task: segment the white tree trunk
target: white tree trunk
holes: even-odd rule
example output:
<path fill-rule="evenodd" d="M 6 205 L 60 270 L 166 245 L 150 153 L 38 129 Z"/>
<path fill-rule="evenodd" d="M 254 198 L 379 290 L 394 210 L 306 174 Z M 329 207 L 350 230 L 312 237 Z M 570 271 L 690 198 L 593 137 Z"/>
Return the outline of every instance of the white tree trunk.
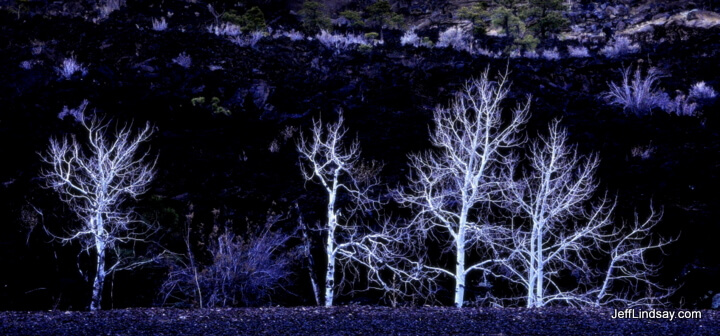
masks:
<path fill-rule="evenodd" d="M 101 307 L 102 296 L 105 277 L 106 276 L 105 263 L 105 246 L 104 242 L 98 239 L 96 242 L 96 273 L 93 285 L 93 289 L 90 310 L 93 311 L 99 310 Z"/>
<path fill-rule="evenodd" d="M 327 240 L 326 243 L 327 267 L 325 283 L 325 306 L 329 307 L 333 305 L 334 291 L 335 258 L 335 231 L 337 224 L 337 220 L 334 208 L 335 206 L 337 179 L 337 171 L 336 173 L 332 189 L 329 195 L 328 206 L 328 211 L 327 215 L 328 219 Z"/>
<path fill-rule="evenodd" d="M 328 237 L 326 247 L 326 251 L 328 259 L 327 272 L 326 270 L 325 293 L 325 306 L 329 307 L 333 305 L 333 299 L 335 265 L 334 245 L 332 237 L 334 231 L 332 228 L 328 230 Z"/>
<path fill-rule="evenodd" d="M 536 271 L 534 266 L 535 264 L 534 257 L 531 256 L 531 264 L 530 262 L 531 267 L 528 268 L 527 272 L 528 272 L 527 295 L 527 308 L 531 308 L 535 306 L 535 291 L 534 287 L 535 285 Z"/>
<path fill-rule="evenodd" d="M 459 308 L 463 306 L 464 301 L 465 281 L 465 242 L 462 238 L 456 240 L 456 271 L 455 278 L 456 282 L 455 291 L 455 301 L 454 299 L 455 306 Z"/>
<path fill-rule="evenodd" d="M 543 287 L 544 271 L 543 248 L 544 244 L 543 243 L 542 227 L 538 230 L 536 246 L 537 251 L 536 256 L 536 282 L 535 289 L 536 293 L 535 298 L 535 307 L 544 307 L 544 302 L 543 295 L 544 291 Z"/>
<path fill-rule="evenodd" d="M 464 300 L 465 285 L 466 275 L 465 266 L 466 225 L 466 221 L 468 213 L 467 207 L 463 206 L 460 216 L 460 222 L 455 243 L 456 245 L 456 271 L 455 278 L 456 282 L 455 291 L 455 301 L 454 299 L 455 306 L 459 308 L 463 306 Z"/>

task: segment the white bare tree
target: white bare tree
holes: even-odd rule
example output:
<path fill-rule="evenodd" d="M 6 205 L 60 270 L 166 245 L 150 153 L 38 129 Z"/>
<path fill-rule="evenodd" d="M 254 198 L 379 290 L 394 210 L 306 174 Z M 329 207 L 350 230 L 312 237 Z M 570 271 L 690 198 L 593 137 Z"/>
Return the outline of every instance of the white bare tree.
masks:
<path fill-rule="evenodd" d="M 334 297 L 336 269 L 336 263 L 346 263 L 356 258 L 353 249 L 359 245 L 357 227 L 352 225 L 352 218 L 358 210 L 363 211 L 371 210 L 376 203 L 371 197 L 371 191 L 379 185 L 377 175 L 379 165 L 364 165 L 359 162 L 360 152 L 359 142 L 355 141 L 347 148 L 343 142 L 347 130 L 343 125 L 343 118 L 341 113 L 338 122 L 324 126 L 321 120 L 313 120 L 312 139 L 305 139 L 302 133 L 297 147 L 301 157 L 301 170 L 305 179 L 320 184 L 327 193 L 327 209 L 326 220 L 321 230 L 325 235 L 325 251 L 327 258 L 325 289 L 325 306 L 332 306 Z M 345 197 L 349 200 L 339 207 L 340 197 Z"/>
<path fill-rule="evenodd" d="M 445 253 L 454 254 L 455 269 L 427 265 L 426 269 L 447 275 L 455 282 L 454 304 L 458 307 L 463 306 L 466 280 L 469 273 L 475 271 L 489 271 L 495 262 L 494 252 L 503 235 L 501 226 L 489 225 L 491 208 L 501 200 L 498 193 L 504 172 L 512 163 L 509 151 L 523 142 L 520 132 L 528 118 L 529 102 L 517 106 L 509 116 L 504 116 L 501 104 L 508 94 L 507 72 L 500 75 L 498 81 L 491 81 L 488 69 L 478 79 L 469 81 L 461 94 L 456 97 L 448 108 L 437 108 L 434 112 L 434 126 L 430 135 L 434 150 L 410 156 L 411 173 L 409 186 L 398 193 L 398 202 L 414 210 L 413 222 L 419 232 L 438 239 L 442 243 L 449 242 Z M 466 254 L 480 253 L 480 260 L 471 264 L 466 261 Z"/>
<path fill-rule="evenodd" d="M 380 166 L 374 163 L 364 164 L 360 162 L 360 148 L 356 140 L 347 148 L 343 142 L 347 129 L 343 127 L 343 118 L 341 114 L 338 122 L 324 126 L 320 120 L 313 120 L 312 138 L 308 140 L 301 133 L 298 148 L 301 158 L 301 170 L 305 179 L 320 184 L 327 194 L 327 209 L 326 220 L 321 229 L 325 237 L 325 252 L 327 259 L 324 299 L 325 306 L 332 306 L 335 295 L 346 285 L 355 286 L 354 282 L 362 276 L 367 277 L 367 287 L 359 289 L 353 287 L 351 291 L 379 290 L 394 297 L 407 296 L 417 297 L 423 293 L 433 293 L 432 283 L 421 265 L 419 256 L 411 243 L 413 236 L 407 226 L 386 219 L 371 223 L 367 218 L 361 218 L 362 213 L 376 213 L 380 204 L 378 195 L 380 183 L 378 177 Z"/>
<path fill-rule="evenodd" d="M 590 253 L 598 251 L 603 243 L 611 242 L 612 235 L 607 235 L 605 231 L 612 222 L 610 218 L 614 204 L 605 198 L 588 210 L 587 203 L 593 195 L 597 186 L 594 180 L 594 173 L 599 164 L 598 156 L 585 157 L 579 156 L 576 149 L 566 145 L 566 133 L 554 121 L 550 128 L 550 135 L 532 143 L 529 156 L 530 172 L 523 172 L 521 179 L 515 183 L 507 183 L 503 191 L 514 205 L 514 211 L 520 219 L 520 225 L 511 227 L 512 244 L 505 246 L 507 254 L 501 263 L 506 272 L 504 277 L 524 288 L 527 307 L 541 307 L 552 301 L 574 302 L 583 299 L 582 295 L 562 290 L 556 282 L 558 273 L 562 270 L 572 270 L 580 274 L 590 274 L 588 259 L 592 257 Z M 512 182 L 513 169 L 506 177 Z"/>
<path fill-rule="evenodd" d="M 623 288 L 622 283 L 631 291 L 640 288 L 655 290 L 663 289 L 652 280 L 658 268 L 644 259 L 645 252 L 666 245 L 670 240 L 649 241 L 650 231 L 660 218 L 653 213 L 644 223 L 637 222 L 628 230 L 622 227 L 614 227 L 612 217 L 616 203 L 603 196 L 597 203 L 592 204 L 591 199 L 597 187 L 593 176 L 600 162 L 596 155 L 586 156 L 579 155 L 576 148 L 566 144 L 568 134 L 558 126 L 559 122 L 555 121 L 550 125 L 549 135 L 533 142 L 528 157 L 530 170 L 517 174 L 511 169 L 506 177 L 509 182 L 516 176 L 521 175 L 518 181 L 504 184 L 503 193 L 509 200 L 515 217 L 510 230 L 510 243 L 502 247 L 498 264 L 500 270 L 492 274 L 506 279 L 524 289 L 523 297 L 528 307 L 542 307 L 555 301 L 573 305 L 625 304 L 634 305 L 655 302 L 659 297 L 653 295 L 643 298 L 627 292 L 620 293 L 610 290 Z M 573 289 L 563 288 L 560 283 L 562 271 L 570 271 L 577 278 L 580 285 Z M 610 255 L 605 257 L 609 262 L 606 272 L 596 272 L 597 262 L 605 251 Z"/>
<path fill-rule="evenodd" d="M 149 123 L 134 137 L 130 136 L 132 125 L 125 125 L 116 131 L 113 137 L 108 135 L 109 124 L 97 119 L 89 121 L 81 117 L 83 126 L 88 133 L 86 140 L 81 142 L 73 135 L 70 140 L 65 136 L 61 140 L 51 139 L 49 148 L 41 158 L 49 167 L 41 172 L 47 187 L 55 190 L 61 198 L 80 219 L 80 225 L 67 229 L 64 235 L 52 235 L 64 243 L 79 241 L 83 250 L 89 254 L 94 254 L 96 266 L 90 310 L 100 310 L 104 282 L 106 275 L 121 267 L 121 258 L 116 254 L 120 244 L 141 240 L 153 227 L 135 218 L 132 208 L 126 205 L 128 198 L 134 199 L 146 192 L 154 176 L 155 159 L 151 158 L 149 152 L 141 150 L 141 145 L 149 140 L 153 131 Z M 113 265 L 106 265 L 108 251 L 113 253 Z"/>
<path fill-rule="evenodd" d="M 609 261 L 606 269 L 600 278 L 600 285 L 592 289 L 589 294 L 595 299 L 595 306 L 610 305 L 631 307 L 638 306 L 651 307 L 665 304 L 664 300 L 675 292 L 675 288 L 661 286 L 657 281 L 657 277 L 661 265 L 648 259 L 647 253 L 654 250 L 661 250 L 665 246 L 677 240 L 677 238 L 653 238 L 652 231 L 663 215 L 655 211 L 651 206 L 650 215 L 642 222 L 636 212 L 634 221 L 630 226 L 624 225 L 617 228 L 613 235 L 616 239 L 608 246 Z"/>

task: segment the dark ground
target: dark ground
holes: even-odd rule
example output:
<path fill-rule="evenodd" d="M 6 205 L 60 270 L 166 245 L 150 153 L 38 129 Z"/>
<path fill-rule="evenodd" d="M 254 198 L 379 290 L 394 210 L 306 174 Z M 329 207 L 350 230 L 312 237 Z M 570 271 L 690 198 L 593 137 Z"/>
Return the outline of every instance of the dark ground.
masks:
<path fill-rule="evenodd" d="M 387 308 L 348 306 L 331 308 L 304 307 L 294 308 L 221 309 L 186 310 L 164 309 L 137 309 L 102 311 L 94 313 L 66 311 L 32 312 L 0 312 L 0 335 L 258 335 L 289 335 L 293 334 L 312 335 L 451 335 L 455 334 L 468 335 L 717 335 L 720 331 L 720 312 L 703 310 L 701 319 L 648 320 L 638 319 L 612 319 L 613 310 L 578 310 L 566 308 L 547 308 L 540 310 L 519 309 L 431 308 Z"/>

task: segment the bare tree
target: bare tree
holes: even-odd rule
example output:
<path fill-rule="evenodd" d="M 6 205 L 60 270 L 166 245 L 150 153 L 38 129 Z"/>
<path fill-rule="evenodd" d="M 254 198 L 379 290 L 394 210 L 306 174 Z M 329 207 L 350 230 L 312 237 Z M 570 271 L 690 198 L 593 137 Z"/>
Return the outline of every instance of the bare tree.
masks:
<path fill-rule="evenodd" d="M 501 247 L 500 271 L 493 274 L 518 285 L 525 290 L 524 298 L 528 307 L 542 307 L 554 301 L 575 305 L 597 305 L 611 303 L 638 304 L 655 300 L 649 297 L 642 299 L 627 293 L 611 293 L 611 287 L 620 288 L 622 282 L 633 285 L 632 290 L 639 288 L 638 284 L 644 284 L 646 289 L 661 289 L 651 279 L 657 268 L 643 259 L 645 252 L 666 245 L 669 241 L 647 242 L 651 229 L 660 217 L 653 213 L 645 223 L 636 222 L 629 230 L 613 227 L 612 215 L 616 204 L 604 196 L 593 205 L 591 199 L 597 187 L 593 176 L 600 162 L 597 155 L 585 156 L 579 155 L 576 148 L 566 144 L 567 136 L 565 131 L 559 128 L 557 120 L 550 125 L 549 135 L 533 142 L 528 157 L 530 169 L 522 173 L 519 181 L 504 184 L 503 192 L 509 199 L 516 216 L 510 229 L 511 236 L 510 244 Z M 560 283 L 562 271 L 570 271 L 578 279 L 579 287 L 572 289 L 563 288 Z M 597 266 L 596 261 L 605 252 L 609 252 L 609 265 L 604 273 L 595 271 Z M 515 172 L 511 170 L 506 177 L 510 181 Z"/>
<path fill-rule="evenodd" d="M 595 306 L 608 305 L 617 305 L 630 307 L 637 306 L 651 307 L 666 304 L 662 301 L 675 293 L 675 288 L 663 287 L 658 283 L 656 278 L 660 268 L 659 264 L 648 259 L 647 253 L 654 250 L 661 250 L 665 246 L 677 240 L 677 238 L 653 238 L 652 231 L 663 215 L 655 211 L 651 205 L 651 212 L 645 220 L 641 221 L 636 212 L 633 224 L 628 227 L 624 225 L 616 229 L 612 235 L 615 239 L 608 248 L 609 260 L 606 270 L 600 277 L 600 284 L 589 293 L 595 298 Z"/>
<path fill-rule="evenodd" d="M 106 275 L 121 267 L 121 260 L 117 255 L 118 244 L 141 240 L 151 227 L 135 218 L 132 207 L 125 206 L 129 198 L 134 199 L 146 192 L 154 176 L 154 161 L 148 151 L 142 151 L 141 145 L 150 139 L 152 128 L 148 123 L 135 137 L 130 136 L 132 125 L 125 125 L 112 136 L 107 135 L 109 124 L 95 118 L 89 122 L 82 118 L 82 125 L 88 133 L 86 141 L 80 143 L 73 134 L 70 140 L 66 137 L 61 140 L 51 139 L 49 148 L 41 159 L 50 166 L 41 173 L 46 182 L 46 187 L 51 188 L 58 192 L 60 197 L 80 219 L 80 225 L 66 230 L 66 234 L 61 236 L 53 235 L 64 243 L 79 241 L 84 251 L 90 254 L 94 252 L 96 268 L 90 310 L 100 310 L 104 280 Z M 108 251 L 115 257 L 112 265 L 106 265 Z"/>
<path fill-rule="evenodd" d="M 301 171 L 305 179 L 320 184 L 327 193 L 327 206 L 326 221 L 321 230 L 325 235 L 325 253 L 327 257 L 325 288 L 325 306 L 332 306 L 334 298 L 336 263 L 346 264 L 352 260 L 357 260 L 357 256 L 352 250 L 360 246 L 359 240 L 362 233 L 352 223 L 352 219 L 357 213 L 373 210 L 377 202 L 371 198 L 371 193 L 379 184 L 377 176 L 380 167 L 375 164 L 364 165 L 359 161 L 360 151 L 359 143 L 355 141 L 347 148 L 343 142 L 347 130 L 343 125 L 342 113 L 337 122 L 324 127 L 321 120 L 313 120 L 312 139 L 306 140 L 301 132 L 298 148 L 301 158 Z M 341 196 L 348 199 L 343 206 L 339 206 Z"/>
<path fill-rule="evenodd" d="M 576 149 L 565 145 L 566 133 L 558 128 L 558 122 L 554 121 L 550 128 L 550 135 L 532 143 L 529 159 L 532 170 L 524 173 L 521 179 L 515 183 L 508 183 L 503 190 L 514 204 L 518 217 L 526 222 L 511 228 L 512 242 L 507 248 L 507 256 L 501 264 L 508 274 L 505 278 L 522 286 L 526 291 L 527 307 L 541 307 L 552 301 L 572 302 L 584 299 L 581 295 L 563 290 L 556 284 L 558 272 L 566 268 L 582 274 L 590 274 L 590 266 L 587 261 L 591 253 L 600 249 L 600 244 L 611 242 L 612 236 L 603 232 L 611 222 L 610 215 L 615 204 L 606 199 L 587 210 L 586 203 L 593 196 L 596 186 L 593 176 L 599 162 L 598 156 L 584 157 L 578 155 Z M 513 171 L 509 171 L 508 180 L 512 179 Z"/>
<path fill-rule="evenodd" d="M 469 273 L 475 271 L 487 271 L 493 266 L 495 246 L 502 235 L 500 226 L 489 225 L 491 208 L 501 199 L 497 195 L 503 172 L 513 162 L 508 151 L 522 143 L 522 138 L 519 133 L 528 118 L 529 102 L 517 106 L 504 123 L 501 104 L 508 94 L 507 73 L 500 75 L 497 82 L 490 81 L 487 69 L 479 79 L 468 81 L 463 92 L 456 97 L 448 108 L 437 108 L 434 112 L 434 127 L 431 132 L 431 140 L 436 150 L 410 156 L 411 175 L 409 187 L 399 192 L 398 200 L 402 204 L 415 210 L 413 223 L 423 235 L 428 234 L 442 242 L 449 242 L 446 253 L 454 254 L 455 270 L 431 266 L 425 268 L 448 276 L 456 282 L 454 302 L 457 307 L 463 306 L 466 280 Z M 470 264 L 466 263 L 466 256 L 473 251 L 482 254 L 480 261 Z"/>

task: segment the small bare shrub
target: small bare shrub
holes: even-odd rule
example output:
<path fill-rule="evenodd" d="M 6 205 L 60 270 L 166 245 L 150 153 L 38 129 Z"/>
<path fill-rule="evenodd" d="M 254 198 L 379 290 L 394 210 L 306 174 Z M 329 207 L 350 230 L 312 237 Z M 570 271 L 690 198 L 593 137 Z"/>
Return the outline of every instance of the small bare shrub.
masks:
<path fill-rule="evenodd" d="M 74 74 L 80 72 L 82 76 L 87 75 L 87 70 L 82 64 L 77 62 L 76 58 L 74 56 L 69 58 L 64 59 L 61 66 L 56 69 L 62 78 L 67 79 L 71 79 Z"/>
<path fill-rule="evenodd" d="M 333 34 L 323 29 L 316 37 L 321 44 L 330 49 L 334 49 L 336 53 L 342 50 L 345 50 L 353 48 L 357 46 L 366 45 L 370 46 L 370 42 L 365 39 L 365 38 L 358 35 L 350 34 L 341 35 L 339 34 Z"/>
<path fill-rule="evenodd" d="M 532 59 L 536 59 L 540 57 L 540 55 L 534 50 L 524 51 L 523 56 L 525 58 Z"/>
<path fill-rule="evenodd" d="M 461 27 L 457 26 L 453 26 L 444 31 L 439 34 L 438 40 L 435 47 L 441 48 L 445 48 L 450 47 L 456 50 L 461 51 L 472 51 L 471 41 L 472 37 L 464 31 Z"/>
<path fill-rule="evenodd" d="M 656 90 L 655 83 L 661 76 L 658 70 L 654 68 L 650 68 L 644 78 L 639 66 L 632 75 L 631 66 L 622 70 L 622 83 L 608 83 L 610 90 L 603 95 L 611 104 L 623 106 L 624 110 L 639 115 L 649 113 L 653 108 L 658 107 L 665 108 L 669 102 L 668 96 L 663 92 Z"/>
<path fill-rule="evenodd" d="M 240 46 L 245 47 L 253 47 L 264 37 L 264 33 L 260 31 L 256 31 L 251 33 L 248 35 L 238 35 L 231 38 L 230 41 Z"/>
<path fill-rule="evenodd" d="M 279 144 L 277 139 L 275 139 L 270 143 L 269 150 L 271 153 L 275 153 L 279 152 L 280 149 Z"/>
<path fill-rule="evenodd" d="M 305 35 L 300 32 L 293 30 L 289 31 L 290 32 L 287 31 L 283 32 L 282 35 L 288 38 L 292 41 L 297 41 L 305 39 Z"/>
<path fill-rule="evenodd" d="M 162 16 L 159 20 L 155 19 L 152 20 L 152 26 L 153 30 L 158 31 L 163 31 L 167 29 L 168 25 L 165 18 L 163 17 Z"/>
<path fill-rule="evenodd" d="M 703 81 L 696 83 L 690 88 L 689 97 L 698 100 L 708 100 L 713 99 L 717 97 L 717 92 L 713 88 L 709 86 Z"/>
<path fill-rule="evenodd" d="M 611 42 L 601 49 L 600 53 L 608 57 L 612 58 L 628 54 L 636 53 L 640 51 L 640 47 L 637 43 L 633 44 L 631 40 L 627 37 L 623 36 L 618 36 Z"/>
<path fill-rule="evenodd" d="M 697 104 L 689 101 L 688 97 L 681 93 L 676 96 L 674 100 L 668 100 L 667 104 L 662 107 L 665 112 L 670 113 L 674 113 L 679 116 L 694 116 L 697 109 Z"/>
<path fill-rule="evenodd" d="M 638 157 L 644 160 L 646 160 L 650 158 L 655 151 L 655 147 L 650 144 L 646 146 L 639 146 L 641 145 L 636 146 L 631 149 L 631 153 L 632 157 Z"/>
<path fill-rule="evenodd" d="M 174 301 L 178 302 L 195 303 L 202 308 L 209 307 L 252 306 L 268 303 L 272 294 L 286 285 L 292 273 L 292 265 L 295 258 L 292 252 L 287 250 L 287 244 L 292 236 L 271 229 L 274 224 L 281 220 L 280 216 L 271 214 L 264 226 L 258 229 L 249 228 L 245 238 L 238 236 L 228 227 L 222 229 L 215 225 L 207 243 L 198 245 L 206 246 L 210 259 L 206 264 L 199 264 L 191 249 L 189 224 L 193 214 L 189 214 L 185 240 L 188 253 L 176 256 L 174 260 L 170 260 L 168 276 L 161 288 L 161 295 L 164 304 Z M 217 221 L 219 211 L 215 210 L 214 214 Z"/>
<path fill-rule="evenodd" d="M 83 100 L 80 105 L 76 108 L 71 109 L 66 106 L 64 106 L 62 111 L 58 115 L 58 119 L 63 119 L 67 116 L 72 116 L 76 122 L 80 122 L 84 121 L 85 117 L 84 116 L 84 112 L 89 103 L 88 100 Z"/>
<path fill-rule="evenodd" d="M 561 59 L 560 54 L 557 48 L 555 48 L 551 50 L 544 50 L 542 54 L 542 57 L 547 60 L 557 60 Z"/>
<path fill-rule="evenodd" d="M 285 142 L 290 139 L 292 139 L 294 135 L 298 130 L 298 128 L 294 126 L 290 125 L 288 125 L 282 130 L 281 134 Z"/>
<path fill-rule="evenodd" d="M 568 46 L 568 53 L 570 57 L 578 58 L 582 58 L 589 57 L 589 53 L 587 48 L 583 46 L 576 47 L 570 46 Z"/>
<path fill-rule="evenodd" d="M 240 26 L 234 24 L 228 23 L 221 23 L 219 24 L 215 24 L 211 25 L 206 28 L 207 31 L 217 36 L 228 36 L 232 37 L 240 35 L 242 32 Z"/>
<path fill-rule="evenodd" d="M 100 18 L 106 18 L 114 11 L 118 10 L 126 4 L 126 0 L 101 0 L 98 9 L 100 14 Z"/>
<path fill-rule="evenodd" d="M 407 30 L 401 38 L 401 45 L 405 46 L 406 45 L 410 45 L 414 47 L 430 47 L 432 46 L 430 42 L 421 38 L 416 34 L 414 30 Z"/>
<path fill-rule="evenodd" d="M 192 59 L 189 55 L 184 52 L 180 54 L 177 57 L 172 59 L 173 63 L 177 64 L 182 67 L 185 68 L 189 68 L 192 64 Z"/>

